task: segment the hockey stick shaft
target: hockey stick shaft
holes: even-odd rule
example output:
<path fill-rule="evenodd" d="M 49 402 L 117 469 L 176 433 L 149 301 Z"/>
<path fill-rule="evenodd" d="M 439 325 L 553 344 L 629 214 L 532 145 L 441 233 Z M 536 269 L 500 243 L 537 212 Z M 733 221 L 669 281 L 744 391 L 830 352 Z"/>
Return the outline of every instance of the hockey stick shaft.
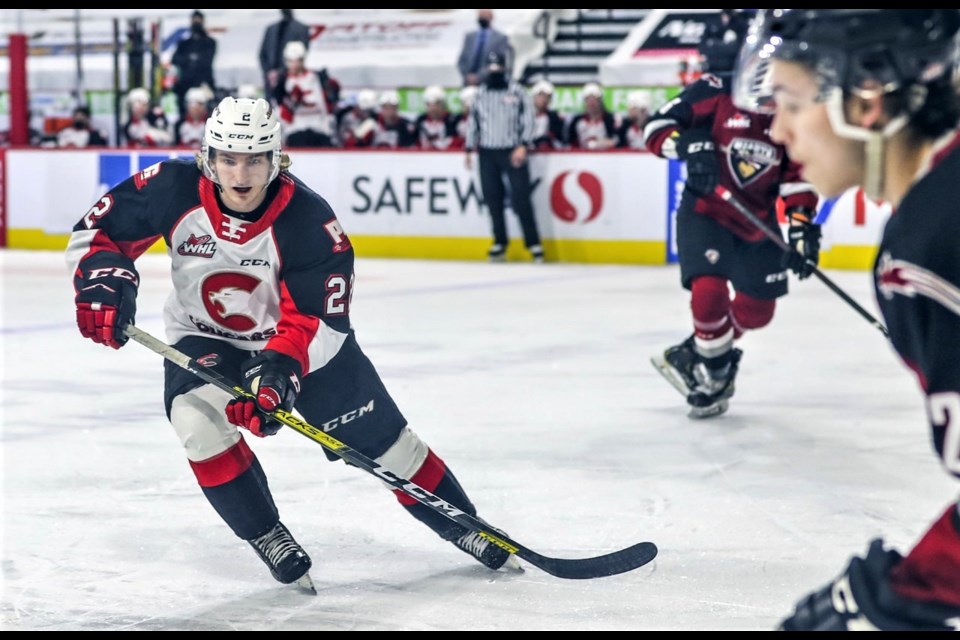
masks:
<path fill-rule="evenodd" d="M 365 470 L 390 486 L 401 491 L 426 506 L 478 534 L 490 542 L 554 576 L 569 579 L 588 579 L 620 574 L 640 567 L 654 559 L 659 551 L 652 542 L 643 542 L 606 555 L 579 559 L 568 559 L 547 557 L 532 551 L 481 520 L 459 509 L 405 478 L 398 476 L 371 459 L 289 412 L 279 410 L 269 413 L 272 417 L 322 446 L 351 464 Z M 216 371 L 207 368 L 185 354 L 130 323 L 125 329 L 126 336 L 236 398 L 255 398 L 241 387 L 231 383 Z"/>
<path fill-rule="evenodd" d="M 782 250 L 788 254 L 799 253 L 784 240 L 780 234 L 768 226 L 736 198 L 732 192 L 722 186 L 717 186 L 715 190 L 716 194 L 735 208 L 756 227 L 760 230 Z M 821 271 L 813 261 L 805 258 L 806 264 L 812 268 L 812 273 L 865 319 L 881 332 L 885 337 L 889 338 L 888 331 L 882 323 L 859 304 Z"/>

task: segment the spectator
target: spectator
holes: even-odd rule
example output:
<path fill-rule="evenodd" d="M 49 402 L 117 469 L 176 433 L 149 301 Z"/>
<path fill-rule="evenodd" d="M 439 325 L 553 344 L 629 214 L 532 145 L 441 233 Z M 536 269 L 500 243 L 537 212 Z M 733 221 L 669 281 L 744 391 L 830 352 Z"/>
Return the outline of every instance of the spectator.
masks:
<path fill-rule="evenodd" d="M 429 86 L 424 92 L 424 99 L 426 107 L 426 112 L 420 115 L 415 122 L 415 129 L 420 148 L 427 150 L 463 149 L 463 138 L 457 133 L 457 118 L 449 112 L 446 100 L 446 94 L 443 88 L 439 86 Z"/>
<path fill-rule="evenodd" d="M 504 177 L 509 181 L 512 210 L 519 218 L 526 247 L 535 262 L 543 262 L 544 255 L 531 201 L 531 183 L 527 151 L 533 146 L 534 110 L 531 96 L 518 82 L 508 80 L 504 58 L 494 51 L 488 58 L 485 84 L 480 87 L 470 111 L 465 147 L 467 169 L 472 169 L 472 152 L 477 151 L 482 194 L 491 217 L 493 241 L 487 256 L 493 262 L 503 262 L 506 258 L 508 240 L 504 209 L 505 192 Z"/>
<path fill-rule="evenodd" d="M 480 85 L 486 80 L 486 62 L 492 52 L 500 55 L 504 61 L 507 78 L 512 78 L 514 51 L 506 35 L 492 27 L 494 15 L 492 9 L 478 9 L 478 24 L 479 28 L 466 34 L 461 52 L 458 61 L 458 68 L 463 80 L 463 85 Z"/>
<path fill-rule="evenodd" d="M 291 42 L 301 42 L 304 46 L 305 50 L 309 48 L 310 30 L 308 26 L 294 18 L 293 10 L 285 9 L 280 11 L 282 16 L 279 21 L 268 26 L 263 37 L 259 54 L 259 60 L 263 78 L 264 95 L 271 96 L 277 86 L 280 74 L 285 70 L 284 57 L 285 47 Z"/>
<path fill-rule="evenodd" d="M 279 106 L 280 118 L 283 126 L 284 144 L 289 147 L 334 147 L 334 111 L 339 98 L 339 84 L 328 75 L 325 69 L 318 72 L 308 70 L 305 65 L 306 48 L 299 40 L 287 43 L 284 51 L 285 71 L 280 74 L 273 96 L 274 102 Z"/>
<path fill-rule="evenodd" d="M 216 87 L 214 72 L 214 61 L 217 50 L 217 43 L 206 31 L 204 14 L 198 10 L 192 12 L 190 34 L 178 43 L 171 62 L 176 70 L 176 80 L 172 89 L 177 97 L 178 118 L 186 114 L 186 94 L 192 88 L 205 85 L 214 91 Z"/>
<path fill-rule="evenodd" d="M 553 84 L 545 80 L 541 80 L 534 85 L 532 92 L 535 111 L 534 122 L 534 136 L 533 143 L 535 148 L 540 151 L 557 149 L 564 147 L 565 125 L 564 118 L 554 110 L 550 108 L 555 89 Z"/>
<path fill-rule="evenodd" d="M 631 91 L 627 97 L 627 103 L 628 111 L 617 130 L 617 148 L 640 150 L 646 150 L 646 144 L 642 130 L 651 114 L 650 110 L 651 102 L 649 93 L 642 91 Z"/>
<path fill-rule="evenodd" d="M 31 110 L 28 113 L 28 140 L 27 144 L 30 146 L 38 146 L 48 148 L 56 146 L 56 141 L 55 136 L 51 136 L 36 128 L 34 122 L 39 117 L 38 112 Z M 11 145 L 10 139 L 11 135 L 11 130 L 0 130 L 0 146 L 7 147 Z"/>
<path fill-rule="evenodd" d="M 587 83 L 583 88 L 582 92 L 584 111 L 572 117 L 568 128 L 567 137 L 568 146 L 575 149 L 603 150 L 610 149 L 616 146 L 616 125 L 614 116 L 606 110 L 603 100 L 603 91 L 597 83 Z"/>
<path fill-rule="evenodd" d="M 376 126 L 376 117 L 377 96 L 375 91 L 368 89 L 364 89 L 351 98 L 348 102 L 336 115 L 338 140 L 341 146 L 351 148 L 362 146 L 359 142 L 368 138 Z M 372 136 L 368 139 L 372 142 Z"/>
<path fill-rule="evenodd" d="M 186 94 L 186 114 L 176 125 L 174 133 L 174 141 L 177 146 L 185 146 L 200 150 L 202 145 L 207 118 L 209 117 L 210 103 L 213 99 L 213 92 L 206 86 L 191 88 Z"/>
<path fill-rule="evenodd" d="M 90 108 L 81 104 L 73 110 L 73 123 L 57 132 L 57 146 L 61 148 L 81 148 L 97 146 L 108 146 L 108 141 L 105 135 L 99 130 L 92 126 Z"/>
<path fill-rule="evenodd" d="M 173 140 L 168 119 L 162 108 L 157 105 L 153 105 L 149 92 L 144 88 L 135 88 L 129 92 L 127 97 L 128 109 L 128 118 L 123 128 L 123 136 L 125 144 L 130 147 L 152 147 L 167 146 L 171 144 Z"/>

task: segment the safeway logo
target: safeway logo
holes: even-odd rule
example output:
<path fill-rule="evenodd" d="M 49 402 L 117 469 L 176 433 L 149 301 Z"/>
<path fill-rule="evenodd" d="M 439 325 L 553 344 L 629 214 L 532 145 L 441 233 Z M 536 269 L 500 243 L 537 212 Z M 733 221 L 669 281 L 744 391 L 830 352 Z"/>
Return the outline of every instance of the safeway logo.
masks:
<path fill-rule="evenodd" d="M 558 175 L 551 184 L 550 195 L 551 209 L 555 217 L 567 223 L 574 223 L 587 224 L 598 218 L 603 209 L 604 197 L 602 184 L 595 174 L 587 172 L 565 171 Z M 575 175 L 575 179 L 570 178 Z"/>

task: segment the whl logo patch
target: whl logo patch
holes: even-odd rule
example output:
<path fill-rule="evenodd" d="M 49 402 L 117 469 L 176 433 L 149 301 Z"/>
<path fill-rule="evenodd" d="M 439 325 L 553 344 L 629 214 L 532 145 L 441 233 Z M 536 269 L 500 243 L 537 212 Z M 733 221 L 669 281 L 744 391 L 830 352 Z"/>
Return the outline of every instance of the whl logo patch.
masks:
<path fill-rule="evenodd" d="M 212 236 L 206 235 L 198 237 L 193 233 L 187 240 L 180 244 L 177 250 L 178 254 L 182 256 L 191 256 L 205 258 L 212 258 L 216 251 L 216 242 L 212 240 Z"/>

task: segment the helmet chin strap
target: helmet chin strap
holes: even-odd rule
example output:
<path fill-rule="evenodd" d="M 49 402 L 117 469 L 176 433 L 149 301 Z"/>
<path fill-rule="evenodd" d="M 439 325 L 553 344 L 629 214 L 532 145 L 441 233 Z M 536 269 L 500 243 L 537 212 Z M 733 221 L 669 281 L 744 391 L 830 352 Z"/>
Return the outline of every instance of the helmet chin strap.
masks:
<path fill-rule="evenodd" d="M 895 117 L 880 130 L 874 130 L 847 123 L 843 107 L 843 92 L 838 88 L 831 91 L 826 99 L 827 111 L 832 128 L 837 135 L 844 138 L 864 142 L 865 167 L 862 187 L 867 196 L 875 201 L 883 200 L 885 181 L 884 173 L 885 169 L 886 144 L 889 139 L 904 128 L 908 122 L 908 117 L 905 113 Z"/>

